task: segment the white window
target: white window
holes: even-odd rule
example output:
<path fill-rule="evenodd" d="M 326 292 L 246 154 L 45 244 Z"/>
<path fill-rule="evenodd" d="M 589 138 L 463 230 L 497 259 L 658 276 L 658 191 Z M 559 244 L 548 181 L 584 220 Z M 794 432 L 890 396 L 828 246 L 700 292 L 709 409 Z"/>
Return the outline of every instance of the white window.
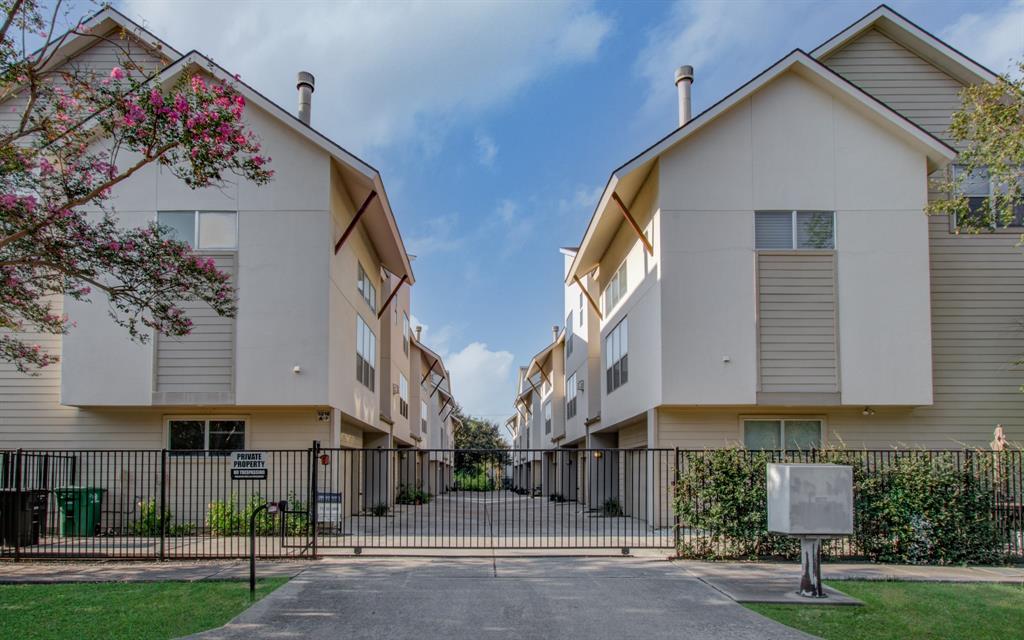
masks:
<path fill-rule="evenodd" d="M 402 327 L 403 345 L 403 350 L 406 355 L 409 355 L 410 341 L 410 320 L 408 314 L 403 312 L 403 323 Z"/>
<path fill-rule="evenodd" d="M 577 392 L 576 373 L 574 372 L 566 379 L 566 388 L 565 392 L 566 396 L 566 419 L 571 419 L 575 417 L 577 413 Z"/>
<path fill-rule="evenodd" d="M 237 213 L 228 211 L 162 211 L 157 214 L 157 223 L 170 229 L 170 238 L 185 242 L 194 249 L 205 250 L 228 249 L 237 249 Z"/>
<path fill-rule="evenodd" d="M 822 420 L 797 418 L 798 419 L 748 419 L 743 422 L 744 447 L 753 450 L 804 450 L 817 449 L 821 447 L 822 434 Z"/>
<path fill-rule="evenodd" d="M 585 320 L 584 295 L 582 292 L 579 295 L 579 323 L 581 328 L 584 326 Z"/>
<path fill-rule="evenodd" d="M 408 400 L 408 395 L 409 391 L 408 382 L 404 374 L 399 373 L 399 412 L 403 417 L 408 418 L 409 409 Z"/>
<path fill-rule="evenodd" d="M 361 316 L 357 316 L 357 347 L 356 368 L 357 380 L 373 392 L 375 385 L 376 336 Z"/>
<path fill-rule="evenodd" d="M 754 213 L 755 223 L 755 248 L 761 250 L 790 250 L 795 249 L 806 250 L 833 249 L 835 245 L 834 213 L 822 211 L 758 211 Z"/>
<path fill-rule="evenodd" d="M 421 433 L 427 433 L 428 417 L 428 412 L 429 410 L 426 401 L 421 400 L 421 404 L 420 411 L 421 409 L 420 419 Z"/>
<path fill-rule="evenodd" d="M 551 402 L 549 401 L 544 404 L 543 411 L 544 429 L 545 434 L 551 434 L 552 409 Z"/>
<path fill-rule="evenodd" d="M 360 262 L 358 268 L 357 290 L 373 311 L 377 312 L 376 301 L 376 296 L 377 292 L 375 286 L 371 281 L 367 273 Z"/>
<path fill-rule="evenodd" d="M 602 296 L 602 302 L 605 314 L 609 314 L 616 305 L 625 295 L 627 291 L 627 265 L 625 260 L 609 281 L 604 290 Z"/>
<path fill-rule="evenodd" d="M 991 196 L 998 193 L 999 186 L 992 183 L 987 168 L 983 167 L 974 170 L 968 173 L 966 169 L 959 165 L 953 165 L 954 179 L 960 181 L 960 191 L 966 197 L 969 211 L 968 216 L 976 219 L 977 226 L 986 226 L 994 228 L 1009 228 L 1024 227 L 1024 201 L 1015 204 L 1013 219 L 1008 220 L 999 220 L 990 205 Z"/>
<path fill-rule="evenodd" d="M 241 450 L 245 449 L 245 439 L 246 423 L 245 419 L 229 418 L 173 418 L 168 421 L 168 449 L 175 455 L 191 455 L 224 456 L 229 455 L 231 451 Z"/>
<path fill-rule="evenodd" d="M 623 318 L 618 325 L 608 333 L 605 339 L 606 381 L 606 391 L 610 393 L 626 383 L 628 379 L 628 329 L 627 318 Z"/>
<path fill-rule="evenodd" d="M 567 359 L 571 356 L 573 348 L 573 312 L 570 311 L 566 319 L 566 339 L 565 354 Z"/>

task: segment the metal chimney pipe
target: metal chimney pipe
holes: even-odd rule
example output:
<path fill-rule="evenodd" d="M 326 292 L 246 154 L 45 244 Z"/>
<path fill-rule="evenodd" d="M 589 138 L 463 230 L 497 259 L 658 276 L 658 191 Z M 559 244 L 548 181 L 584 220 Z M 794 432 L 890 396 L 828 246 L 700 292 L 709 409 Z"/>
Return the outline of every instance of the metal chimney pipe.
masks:
<path fill-rule="evenodd" d="M 300 71 L 297 75 L 298 105 L 298 117 L 305 125 L 310 125 L 311 117 L 311 103 L 312 95 L 315 89 L 315 79 L 313 75 L 306 71 Z"/>
<path fill-rule="evenodd" d="M 693 66 L 685 65 L 676 69 L 675 74 L 675 82 L 678 94 L 679 124 L 680 127 L 686 124 L 691 118 L 691 88 L 694 77 Z"/>
<path fill-rule="evenodd" d="M 557 340 L 559 332 L 559 326 L 557 325 L 553 325 L 552 329 L 553 333 L 553 341 Z"/>
<path fill-rule="evenodd" d="M 420 325 L 416 325 L 415 330 L 416 338 L 417 342 L 421 342 L 421 335 L 423 327 Z"/>

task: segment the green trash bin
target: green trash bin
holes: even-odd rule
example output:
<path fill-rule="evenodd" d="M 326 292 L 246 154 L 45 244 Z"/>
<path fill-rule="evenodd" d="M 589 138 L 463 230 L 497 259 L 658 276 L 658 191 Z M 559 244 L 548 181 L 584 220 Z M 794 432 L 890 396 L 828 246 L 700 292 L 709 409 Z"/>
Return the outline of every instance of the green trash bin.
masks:
<path fill-rule="evenodd" d="M 59 531 L 61 536 L 96 536 L 100 530 L 102 498 L 107 489 L 96 487 L 62 487 L 55 490 L 59 514 Z"/>

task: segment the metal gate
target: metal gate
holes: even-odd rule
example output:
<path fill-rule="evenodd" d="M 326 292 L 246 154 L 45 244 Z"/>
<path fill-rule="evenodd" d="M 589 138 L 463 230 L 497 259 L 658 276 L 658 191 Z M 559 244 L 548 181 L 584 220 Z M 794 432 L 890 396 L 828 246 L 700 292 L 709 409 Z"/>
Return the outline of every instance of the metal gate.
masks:
<path fill-rule="evenodd" d="M 335 548 L 524 549 L 673 548 L 674 540 L 672 493 L 675 455 L 673 450 L 627 449 L 483 450 L 407 449 L 319 449 L 315 488 L 317 510 L 313 546 L 324 554 Z"/>

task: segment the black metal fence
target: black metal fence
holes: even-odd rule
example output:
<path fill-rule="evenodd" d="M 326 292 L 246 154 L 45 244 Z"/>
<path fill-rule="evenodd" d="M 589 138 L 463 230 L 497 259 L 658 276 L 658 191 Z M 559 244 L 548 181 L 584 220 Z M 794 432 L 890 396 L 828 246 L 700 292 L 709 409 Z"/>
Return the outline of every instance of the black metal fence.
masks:
<path fill-rule="evenodd" d="M 954 484 L 960 483 L 984 502 L 978 510 L 982 518 L 987 517 L 999 538 L 997 544 L 999 554 L 1008 559 L 1024 559 L 1024 452 L 1017 450 L 1000 451 L 968 450 L 852 450 L 838 449 L 799 451 L 728 451 L 730 455 L 743 456 L 746 461 L 757 463 L 739 471 L 734 464 L 722 464 L 721 450 L 681 450 L 676 453 L 677 482 L 688 482 L 687 489 L 677 486 L 676 499 L 687 500 L 686 512 L 692 514 L 692 522 L 683 517 L 678 523 L 678 546 L 688 554 L 709 557 L 764 557 L 773 555 L 772 549 L 762 550 L 756 546 L 765 539 L 764 527 L 753 527 L 751 514 L 726 513 L 722 518 L 723 502 L 715 497 L 727 494 L 731 489 L 716 490 L 712 487 L 715 475 L 733 474 L 732 482 L 744 482 L 750 485 L 744 493 L 749 501 L 757 489 L 763 489 L 765 480 L 761 464 L 766 462 L 833 463 L 852 465 L 855 470 L 855 503 L 859 492 L 859 482 L 873 481 L 875 490 L 884 490 L 877 485 L 891 480 L 885 472 L 893 472 L 902 464 L 904 472 L 923 474 L 924 469 L 945 469 Z M 825 541 L 822 551 L 831 558 L 863 558 L 869 555 L 857 543 L 857 536 Z M 860 512 L 859 507 L 854 510 L 855 530 L 861 530 L 862 519 L 866 524 L 869 516 Z M 896 533 L 874 532 L 882 537 L 895 537 Z M 763 501 L 759 497 L 756 509 L 764 509 Z M 719 458 L 717 466 L 712 461 L 716 454 Z M 922 530 L 930 524 L 921 522 Z M 710 523 L 725 523 L 716 527 Z M 735 516 L 747 515 L 746 519 Z"/>
<path fill-rule="evenodd" d="M 250 514 L 262 503 L 284 501 L 287 505 L 279 515 L 262 514 L 256 518 L 257 554 L 262 557 L 311 557 L 336 550 L 384 548 L 461 549 L 568 549 L 673 547 L 671 485 L 675 470 L 673 450 L 580 450 L 486 451 L 395 449 L 328 449 L 315 446 L 305 450 L 256 451 L 258 464 L 202 451 L 133 450 L 36 450 L 0 451 L 0 556 L 17 558 L 56 557 L 109 557 L 127 559 L 235 558 L 248 555 Z"/>
<path fill-rule="evenodd" d="M 250 514 L 265 501 L 286 502 L 283 513 L 256 517 L 257 555 L 264 557 L 304 557 L 366 549 L 576 549 L 701 548 L 714 552 L 731 543 L 726 536 L 697 522 L 681 521 L 674 504 L 678 480 L 700 468 L 699 482 L 711 482 L 714 469 L 703 465 L 714 452 L 665 449 L 443 450 L 397 449 L 325 449 L 315 445 L 307 449 L 261 451 L 254 461 L 236 463 L 231 456 L 164 450 L 38 450 L 0 451 L 0 556 L 15 558 L 102 557 L 132 559 L 238 558 L 248 555 Z M 1024 484 L 1022 452 L 922 451 L 742 452 L 780 462 L 855 462 L 863 473 L 873 473 L 908 457 L 950 461 L 984 486 L 990 501 L 989 517 L 997 524 L 1007 556 L 1024 558 Z M 852 540 L 836 540 L 825 549 L 832 557 L 857 557 L 863 554 Z M 723 505 L 698 502 L 688 505 L 696 515 Z"/>

